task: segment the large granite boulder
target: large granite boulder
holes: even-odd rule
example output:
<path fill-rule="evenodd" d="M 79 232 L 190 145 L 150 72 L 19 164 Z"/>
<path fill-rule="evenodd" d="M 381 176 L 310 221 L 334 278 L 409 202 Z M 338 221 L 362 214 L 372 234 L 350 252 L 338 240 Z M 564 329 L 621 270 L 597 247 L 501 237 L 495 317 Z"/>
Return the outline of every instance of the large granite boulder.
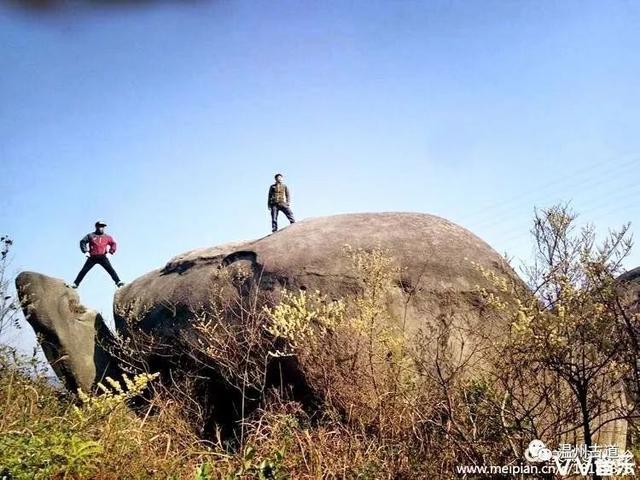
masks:
<path fill-rule="evenodd" d="M 247 368 L 256 373 L 265 369 L 266 384 L 291 384 L 294 396 L 306 404 L 319 392 L 307 390 L 312 375 L 307 367 L 285 358 L 263 366 L 258 359 L 246 360 L 256 350 L 245 345 L 230 328 L 221 328 L 217 332 L 223 339 L 191 335 L 222 285 L 241 299 L 246 299 L 259 292 L 259 304 L 272 305 L 277 303 L 282 290 L 320 292 L 336 300 L 358 294 L 361 286 L 345 249 L 381 250 L 394 259 L 395 274 L 385 300 L 389 320 L 402 328 L 408 338 L 416 339 L 430 331 L 447 332 L 448 338 L 438 338 L 460 353 L 469 368 L 484 361 L 477 339 L 499 336 L 509 322 L 489 309 L 481 311 L 479 287 L 494 291 L 494 286 L 478 269 L 483 268 L 516 282 L 520 281 L 501 256 L 479 238 L 463 228 L 436 216 L 413 213 L 378 213 L 374 214 L 349 214 L 303 220 L 275 233 L 256 240 L 194 250 L 172 258 L 166 265 L 135 280 L 117 291 L 114 302 L 115 325 L 123 338 L 137 341 L 138 349 L 148 352 L 148 369 L 155 371 L 166 365 L 167 359 L 189 361 L 201 344 L 236 345 L 224 351 L 196 358 L 193 366 L 210 364 L 212 355 L 220 365 L 197 375 L 210 379 L 211 390 L 206 396 L 218 399 L 213 412 L 229 412 L 246 399 L 235 398 L 242 387 L 244 397 L 258 399 L 262 387 L 245 373 Z M 241 310 L 230 308 L 214 321 L 231 324 L 248 317 Z M 154 344 L 152 348 L 141 338 L 148 333 Z"/>
<path fill-rule="evenodd" d="M 194 250 L 174 257 L 163 267 L 146 274 L 118 290 L 115 300 L 116 325 L 125 330 L 121 312 L 125 311 L 141 325 L 153 328 L 187 317 L 207 303 L 211 294 L 211 285 L 216 283 L 222 269 L 239 269 L 249 271 L 253 281 L 264 291 L 277 291 L 282 288 L 317 290 L 335 297 L 345 297 L 357 290 L 358 286 L 344 250 L 346 244 L 354 248 L 385 249 L 403 271 L 394 281 L 396 292 L 389 297 L 389 308 L 405 321 L 408 329 L 415 330 L 447 314 L 456 313 L 448 321 L 462 318 L 487 330 L 491 327 L 475 308 L 478 301 L 478 287 L 494 288 L 477 267 L 482 267 L 520 282 L 505 261 L 487 244 L 467 230 L 444 219 L 432 215 L 412 213 L 380 213 L 376 214 L 349 214 L 309 219 L 294 224 L 276 233 L 256 240 Z M 410 302 L 406 302 L 406 292 L 412 292 Z"/>

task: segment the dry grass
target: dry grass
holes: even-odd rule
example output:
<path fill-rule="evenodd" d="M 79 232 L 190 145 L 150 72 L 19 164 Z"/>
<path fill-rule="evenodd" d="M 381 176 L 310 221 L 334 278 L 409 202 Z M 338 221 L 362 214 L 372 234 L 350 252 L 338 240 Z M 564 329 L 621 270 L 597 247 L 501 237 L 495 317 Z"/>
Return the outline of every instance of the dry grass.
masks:
<path fill-rule="evenodd" d="M 108 395 L 94 398 L 94 403 L 82 404 L 76 397 L 66 393 L 51 385 L 44 376 L 45 370 L 33 360 L 21 359 L 8 349 L 3 348 L 0 357 L 0 402 L 3 414 L 0 418 L 0 470 L 11 473 L 11 478 L 105 478 L 189 478 L 201 460 L 196 452 L 207 449 L 186 424 L 180 406 L 157 397 L 144 405 L 144 409 L 136 415 L 124 401 L 107 402 Z"/>

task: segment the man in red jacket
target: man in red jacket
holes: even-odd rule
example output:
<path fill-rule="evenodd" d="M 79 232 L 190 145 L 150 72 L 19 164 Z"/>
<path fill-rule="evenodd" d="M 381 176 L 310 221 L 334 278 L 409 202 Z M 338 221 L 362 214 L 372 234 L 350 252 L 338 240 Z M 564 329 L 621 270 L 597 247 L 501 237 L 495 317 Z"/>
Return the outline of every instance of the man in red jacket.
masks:
<path fill-rule="evenodd" d="M 77 288 L 84 277 L 94 265 L 99 264 L 107 271 L 118 287 L 125 285 L 119 278 L 107 257 L 107 253 L 115 254 L 117 245 L 115 241 L 111 236 L 104 233 L 104 230 L 107 225 L 101 221 L 95 222 L 95 231 L 88 234 L 80 240 L 80 250 L 88 257 L 84 265 L 71 286 L 73 288 Z"/>

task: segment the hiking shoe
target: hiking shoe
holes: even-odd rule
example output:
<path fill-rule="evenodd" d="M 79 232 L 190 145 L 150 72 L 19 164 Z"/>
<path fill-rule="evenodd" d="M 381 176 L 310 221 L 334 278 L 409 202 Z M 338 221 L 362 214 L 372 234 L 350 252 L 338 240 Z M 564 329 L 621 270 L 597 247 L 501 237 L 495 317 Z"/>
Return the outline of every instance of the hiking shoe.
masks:
<path fill-rule="evenodd" d="M 117 287 L 121 287 L 125 285 L 125 283 L 121 281 L 116 284 Z"/>
<path fill-rule="evenodd" d="M 68 286 L 73 289 L 77 289 L 78 287 L 79 286 L 75 283 L 72 284 Z"/>

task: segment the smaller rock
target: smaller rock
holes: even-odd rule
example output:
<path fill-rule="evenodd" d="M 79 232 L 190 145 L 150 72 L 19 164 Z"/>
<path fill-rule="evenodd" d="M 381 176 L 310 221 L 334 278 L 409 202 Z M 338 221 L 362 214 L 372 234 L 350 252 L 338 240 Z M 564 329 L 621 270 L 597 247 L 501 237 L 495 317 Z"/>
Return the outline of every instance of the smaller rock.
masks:
<path fill-rule="evenodd" d="M 102 346 L 111 344 L 112 335 L 99 313 L 94 310 L 88 309 L 81 304 L 77 291 L 72 289 L 61 280 L 33 272 L 22 272 L 16 279 L 16 286 L 25 317 L 35 331 L 46 357 L 55 372 L 69 390 L 75 392 L 79 388 L 87 392 L 92 391 L 93 386 L 116 367 L 112 357 Z"/>

